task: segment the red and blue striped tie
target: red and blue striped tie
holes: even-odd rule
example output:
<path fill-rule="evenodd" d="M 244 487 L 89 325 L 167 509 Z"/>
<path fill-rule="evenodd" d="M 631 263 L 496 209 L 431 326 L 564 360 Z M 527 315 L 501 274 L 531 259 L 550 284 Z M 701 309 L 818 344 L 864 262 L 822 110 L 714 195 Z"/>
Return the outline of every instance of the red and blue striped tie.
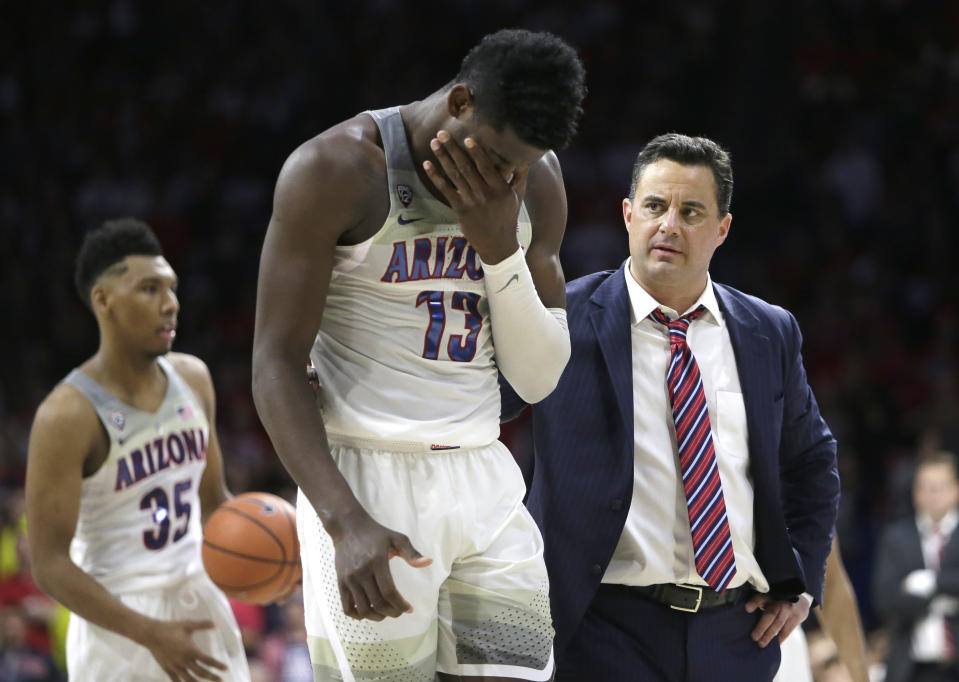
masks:
<path fill-rule="evenodd" d="M 657 308 L 649 315 L 652 319 L 668 327 L 671 355 L 666 377 L 675 425 L 677 442 L 697 572 L 717 592 L 724 591 L 737 571 L 720 477 L 717 465 L 705 395 L 698 365 L 686 341 L 687 333 L 691 321 L 706 311 L 701 305 L 693 312 L 672 322 Z"/>

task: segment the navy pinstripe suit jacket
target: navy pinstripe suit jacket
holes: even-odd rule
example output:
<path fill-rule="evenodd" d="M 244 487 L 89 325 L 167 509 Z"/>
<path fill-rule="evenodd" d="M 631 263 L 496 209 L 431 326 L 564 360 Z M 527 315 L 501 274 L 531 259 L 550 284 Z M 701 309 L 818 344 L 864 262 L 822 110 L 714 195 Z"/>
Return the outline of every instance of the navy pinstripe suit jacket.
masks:
<path fill-rule="evenodd" d="M 596 273 L 571 282 L 567 288 L 567 311 L 572 344 L 572 356 L 553 394 L 533 406 L 534 472 L 527 505 L 543 533 L 558 654 L 562 652 L 576 629 L 596 591 L 624 527 L 632 495 L 634 452 L 631 338 L 629 300 L 622 269 Z M 825 568 L 839 496 L 835 440 L 822 418 L 807 381 L 801 357 L 801 335 L 794 317 L 783 309 L 714 282 L 717 299 L 729 329 L 746 409 L 754 500 L 755 554 L 775 596 L 792 597 L 805 591 L 821 601 Z M 503 420 L 516 416 L 525 405 L 503 381 Z"/>

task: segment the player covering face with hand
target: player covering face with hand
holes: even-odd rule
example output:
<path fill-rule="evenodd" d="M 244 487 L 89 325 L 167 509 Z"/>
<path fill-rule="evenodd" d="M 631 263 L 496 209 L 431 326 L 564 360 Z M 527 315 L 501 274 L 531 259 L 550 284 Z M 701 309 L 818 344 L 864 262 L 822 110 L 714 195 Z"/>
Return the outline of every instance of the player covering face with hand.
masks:
<path fill-rule="evenodd" d="M 499 441 L 499 370 L 532 403 L 551 392 L 569 357 L 564 280 L 558 256 L 567 214 L 560 167 L 553 150 L 565 147 L 572 137 L 585 91 L 583 66 L 569 45 L 550 34 L 507 29 L 485 37 L 465 58 L 455 79 L 422 100 L 384 110 L 364 112 L 321 133 L 292 152 L 280 174 L 260 263 L 253 368 L 256 407 L 283 463 L 299 485 L 298 519 L 303 557 L 306 624 L 315 679 L 431 680 L 453 676 L 548 680 L 552 672 L 552 638 L 541 536 L 522 504 L 525 484 L 509 452 Z M 316 401 L 302 378 L 302 360 L 308 353 L 322 386 Z"/>

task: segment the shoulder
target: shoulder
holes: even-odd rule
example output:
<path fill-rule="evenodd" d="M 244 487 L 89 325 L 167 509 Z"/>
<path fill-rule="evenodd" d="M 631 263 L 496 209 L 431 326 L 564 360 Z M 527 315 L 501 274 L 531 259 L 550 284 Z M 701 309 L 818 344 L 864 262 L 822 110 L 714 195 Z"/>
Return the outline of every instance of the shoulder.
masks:
<path fill-rule="evenodd" d="M 62 382 L 50 392 L 37 408 L 30 436 L 31 442 L 50 441 L 64 444 L 71 443 L 81 446 L 90 445 L 100 433 L 101 426 L 99 417 L 94 406 L 76 387 Z"/>
<path fill-rule="evenodd" d="M 620 269 L 599 271 L 576 279 L 571 281 L 567 284 L 567 296 L 569 301 L 586 302 L 596 289 L 612 277 L 618 274 L 622 276 Z"/>
<path fill-rule="evenodd" d="M 881 537 L 885 542 L 880 544 L 890 545 L 895 548 L 897 553 L 902 550 L 902 543 L 906 541 L 910 536 L 917 537 L 920 535 L 914 518 L 910 516 L 904 516 L 891 521 L 886 526 L 881 533 Z"/>
<path fill-rule="evenodd" d="M 541 214 L 550 215 L 561 211 L 565 220 L 566 201 L 565 192 L 560 164 L 554 152 L 548 151 L 534 164 L 530 167 L 527 182 L 527 187 L 524 199 L 532 218 Z"/>
<path fill-rule="evenodd" d="M 184 353 L 174 352 L 170 352 L 165 357 L 173 366 L 183 379 L 189 382 L 211 382 L 212 380 L 208 367 L 205 362 L 196 356 Z"/>
<path fill-rule="evenodd" d="M 319 202 L 324 203 L 330 198 L 337 198 L 336 205 L 343 205 L 343 198 L 352 194 L 360 196 L 364 189 L 372 186 L 377 178 L 386 178 L 386 161 L 376 124 L 369 115 L 360 114 L 332 127 L 298 146 L 287 158 L 278 176 L 274 200 L 274 213 L 286 211 L 294 213 L 301 206 L 308 209 Z"/>
<path fill-rule="evenodd" d="M 753 295 L 747 294 L 732 287 L 714 282 L 713 284 L 717 294 L 726 308 L 726 313 L 738 317 L 742 315 L 743 311 L 755 317 L 763 328 L 778 330 L 782 335 L 791 336 L 799 333 L 798 323 L 792 313 L 779 305 L 773 304 Z"/>
<path fill-rule="evenodd" d="M 536 200 L 540 199 L 544 195 L 548 196 L 557 192 L 563 191 L 563 183 L 561 167 L 557 155 L 552 151 L 548 151 L 530 167 L 528 181 L 527 197 Z"/>
<path fill-rule="evenodd" d="M 529 170 L 525 195 L 523 199 L 533 225 L 533 245 L 547 244 L 551 255 L 558 254 L 567 219 L 567 205 L 564 185 L 558 159 L 553 151 L 547 151 Z"/>
<path fill-rule="evenodd" d="M 194 392 L 199 397 L 205 401 L 212 400 L 214 394 L 213 381 L 209 370 L 204 361 L 193 355 L 183 353 L 171 352 L 166 355 L 167 359 L 181 377 Z"/>

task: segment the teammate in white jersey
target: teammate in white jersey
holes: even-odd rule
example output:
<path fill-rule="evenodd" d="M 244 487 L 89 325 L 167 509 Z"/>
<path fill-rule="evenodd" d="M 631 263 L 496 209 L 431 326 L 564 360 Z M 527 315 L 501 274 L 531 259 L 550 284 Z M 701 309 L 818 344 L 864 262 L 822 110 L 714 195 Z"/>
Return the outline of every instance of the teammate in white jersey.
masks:
<path fill-rule="evenodd" d="M 71 682 L 227 680 L 243 682 L 250 679 L 240 634 L 227 599 L 206 574 L 201 561 L 202 521 L 229 497 L 214 422 L 214 390 L 208 369 L 197 357 L 169 352 L 175 338 L 179 305 L 176 294 L 177 279 L 151 229 L 139 220 L 111 220 L 87 235 L 77 259 L 76 280 L 79 293 L 97 318 L 101 339 L 97 353 L 72 372 L 40 404 L 30 435 L 26 484 L 27 515 L 33 572 L 39 586 L 72 612 L 67 640 L 67 664 Z"/>
<path fill-rule="evenodd" d="M 507 29 L 485 37 L 465 58 L 454 80 L 422 100 L 393 109 L 362 113 L 325 131 L 293 151 L 280 173 L 260 264 L 253 364 L 254 396 L 260 416 L 283 463 L 300 487 L 298 519 L 302 550 L 307 633 L 316 680 L 423 680 L 488 677 L 545 680 L 552 674 L 552 635 L 541 536 L 522 504 L 524 481 L 508 450 L 499 443 L 499 370 L 530 403 L 544 398 L 556 384 L 569 356 L 564 281 L 558 255 L 566 220 L 566 200 L 555 150 L 565 147 L 573 136 L 585 92 L 583 67 L 571 46 L 550 34 Z M 309 353 L 321 386 L 317 402 L 302 378 L 304 356 Z"/>

